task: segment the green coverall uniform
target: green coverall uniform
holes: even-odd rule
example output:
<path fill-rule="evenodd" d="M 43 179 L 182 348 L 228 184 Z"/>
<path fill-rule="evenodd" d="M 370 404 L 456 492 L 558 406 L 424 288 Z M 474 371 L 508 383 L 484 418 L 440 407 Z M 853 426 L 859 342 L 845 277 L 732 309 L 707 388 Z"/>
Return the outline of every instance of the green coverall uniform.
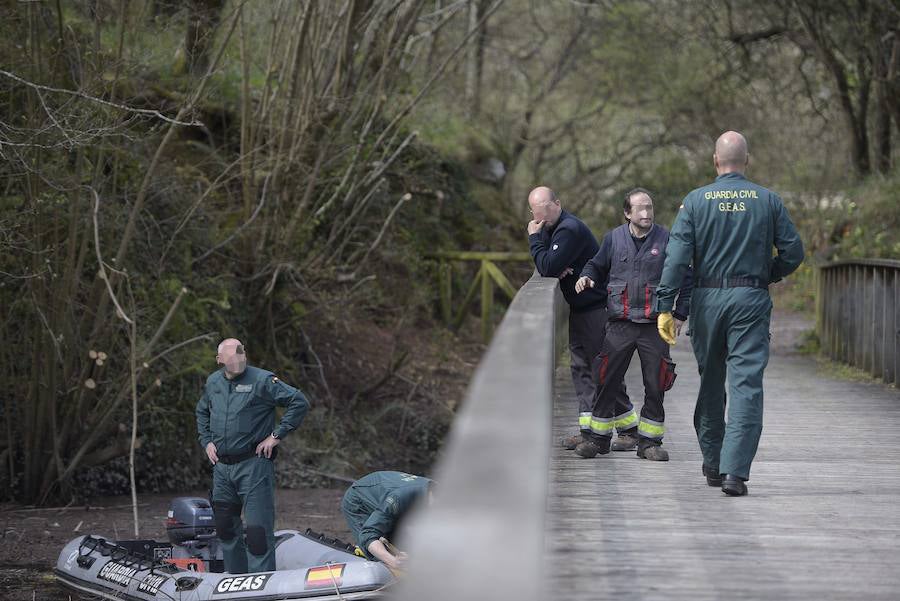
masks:
<path fill-rule="evenodd" d="M 368 545 L 382 536 L 390 540 L 400 520 L 416 500 L 426 495 L 432 482 L 429 478 L 393 471 L 380 471 L 371 473 L 353 483 L 343 497 L 341 507 L 344 516 L 358 546 L 369 559 L 376 559 L 368 552 Z"/>
<path fill-rule="evenodd" d="M 763 373 L 769 358 L 769 327 L 772 304 L 766 287 L 793 272 L 802 262 L 804 255 L 802 242 L 779 196 L 773 192 L 748 180 L 740 172 L 719 175 L 714 183 L 694 190 L 686 196 L 672 227 L 656 307 L 659 312 L 671 312 L 686 269 L 692 263 L 695 280 L 690 316 L 690 334 L 701 377 L 694 422 L 705 465 L 716 472 L 748 479 L 762 429 L 763 407 Z M 725 389 L 726 375 L 728 380 L 728 420 L 725 424 L 726 398 Z M 773 257 L 773 245 L 778 255 Z"/>
<path fill-rule="evenodd" d="M 274 533 L 274 459 L 255 456 L 256 446 L 271 434 L 280 439 L 298 427 L 309 408 L 309 403 L 301 391 L 281 381 L 270 372 L 247 365 L 243 373 L 231 380 L 225 377 L 224 368 L 209 375 L 196 409 L 199 441 L 204 450 L 210 441 L 215 444 L 219 460 L 213 467 L 212 500 L 218 537 L 221 541 L 226 572 L 235 574 L 275 570 Z M 287 407 L 279 425 L 275 427 L 275 406 Z M 243 508 L 247 526 L 243 527 L 240 516 Z"/>

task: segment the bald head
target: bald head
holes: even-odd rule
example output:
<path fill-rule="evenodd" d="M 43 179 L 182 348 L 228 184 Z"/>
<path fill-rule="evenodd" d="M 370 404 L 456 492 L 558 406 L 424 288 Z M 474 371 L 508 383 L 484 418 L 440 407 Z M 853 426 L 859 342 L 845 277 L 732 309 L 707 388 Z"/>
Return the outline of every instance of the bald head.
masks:
<path fill-rule="evenodd" d="M 233 338 L 227 338 L 218 345 L 216 359 L 218 364 L 224 366 L 226 377 L 230 379 L 238 376 L 244 372 L 247 363 L 245 351 L 244 347 L 240 340 Z"/>
<path fill-rule="evenodd" d="M 543 222 L 547 225 L 554 225 L 559 218 L 561 211 L 561 205 L 559 200 L 554 191 L 548 187 L 544 186 L 540 186 L 533 189 L 528 196 L 528 201 L 534 220 L 538 222 Z"/>
<path fill-rule="evenodd" d="M 540 186 L 533 189 L 530 193 L 528 199 L 529 203 L 532 207 L 536 204 L 544 204 L 556 201 L 557 197 L 554 191 L 548 187 L 544 186 Z"/>
<path fill-rule="evenodd" d="M 747 142 L 743 135 L 735 131 L 727 131 L 718 138 L 715 146 L 714 163 L 719 174 L 734 172 L 743 173 L 748 163 L 749 155 Z"/>
<path fill-rule="evenodd" d="M 219 343 L 217 350 L 217 354 L 221 354 L 227 347 L 232 347 L 243 346 L 242 342 L 235 338 L 227 338 Z"/>

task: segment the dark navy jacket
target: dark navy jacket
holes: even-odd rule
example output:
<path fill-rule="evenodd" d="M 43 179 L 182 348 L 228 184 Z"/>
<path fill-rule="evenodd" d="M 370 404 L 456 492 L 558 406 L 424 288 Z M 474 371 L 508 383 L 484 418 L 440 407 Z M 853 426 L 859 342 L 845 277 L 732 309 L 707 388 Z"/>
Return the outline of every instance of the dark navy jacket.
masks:
<path fill-rule="evenodd" d="M 611 320 L 619 319 L 642 323 L 654 322 L 659 314 L 655 310 L 657 291 L 664 264 L 669 237 L 669 230 L 655 223 L 638 250 L 627 223 L 614 229 L 606 235 L 598 252 L 586 265 L 580 275 L 588 277 L 595 282 L 596 287 L 607 281 L 608 305 L 608 315 Z M 685 320 L 689 313 L 693 284 L 692 271 L 688 268 L 681 285 L 676 306 L 673 313 L 678 319 Z"/>
<path fill-rule="evenodd" d="M 574 272 L 560 281 L 561 290 L 572 312 L 580 312 L 604 307 L 606 303 L 605 280 L 596 288 L 586 290 L 580 294 L 575 293 L 575 283 L 585 265 L 598 251 L 599 245 L 591 230 L 580 219 L 563 210 L 556 224 L 552 227 L 545 227 L 538 233 L 529 236 L 530 250 L 538 272 L 545 277 L 557 277 L 569 266 Z"/>

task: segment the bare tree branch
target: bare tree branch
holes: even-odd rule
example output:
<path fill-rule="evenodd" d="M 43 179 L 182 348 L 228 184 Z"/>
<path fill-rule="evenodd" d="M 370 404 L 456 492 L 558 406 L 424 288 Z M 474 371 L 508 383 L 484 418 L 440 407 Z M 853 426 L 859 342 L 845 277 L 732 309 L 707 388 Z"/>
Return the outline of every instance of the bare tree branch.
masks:
<path fill-rule="evenodd" d="M 94 97 L 79 91 L 69 90 L 47 86 L 31 82 L 8 71 L 0 69 L 0 74 L 15 81 L 39 91 L 41 90 L 56 93 L 66 94 L 81 98 L 93 102 L 127 112 L 151 116 L 174 125 L 187 126 L 203 126 L 202 122 L 194 120 L 190 121 L 181 121 L 179 117 L 171 118 L 154 109 L 140 109 Z"/>

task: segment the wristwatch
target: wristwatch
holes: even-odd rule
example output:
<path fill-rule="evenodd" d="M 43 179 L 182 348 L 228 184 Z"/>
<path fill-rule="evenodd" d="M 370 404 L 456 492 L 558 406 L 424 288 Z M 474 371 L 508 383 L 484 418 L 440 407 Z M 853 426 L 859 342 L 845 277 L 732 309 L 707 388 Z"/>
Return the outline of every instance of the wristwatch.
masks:
<path fill-rule="evenodd" d="M 275 432 L 273 431 L 271 434 L 272 437 L 277 440 L 280 440 L 280 436 Z"/>

